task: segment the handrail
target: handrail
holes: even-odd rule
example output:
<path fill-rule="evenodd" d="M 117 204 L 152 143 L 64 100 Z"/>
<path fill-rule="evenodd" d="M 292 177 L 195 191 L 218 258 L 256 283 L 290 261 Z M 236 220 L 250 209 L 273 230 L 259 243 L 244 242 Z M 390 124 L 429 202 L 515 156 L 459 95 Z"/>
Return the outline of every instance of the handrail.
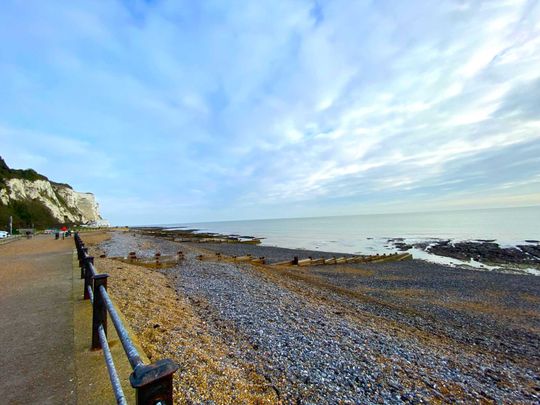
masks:
<path fill-rule="evenodd" d="M 108 370 L 116 400 L 118 405 L 127 405 L 127 401 L 124 394 L 119 377 L 118 377 L 106 335 L 102 324 L 98 329 L 100 341 L 102 346 L 106 364 Z"/>
<path fill-rule="evenodd" d="M 97 273 L 94 263 L 94 258 L 88 254 L 88 250 L 77 232 L 74 237 L 82 279 L 84 277 L 84 299 L 89 299 L 93 306 L 92 321 L 92 350 L 103 350 L 106 364 L 117 403 L 121 405 L 127 404 L 114 364 L 107 339 L 107 314 L 109 314 L 123 347 L 133 371 L 129 379 L 132 387 L 136 389 L 136 405 L 153 405 L 157 404 L 172 405 L 173 401 L 172 376 L 179 366 L 170 359 L 163 359 L 149 365 L 145 365 L 130 337 L 107 291 L 107 283 L 108 275 Z"/>
<path fill-rule="evenodd" d="M 92 290 L 90 286 L 89 287 L 88 285 L 86 290 L 89 296 L 90 302 L 93 303 L 94 301 L 94 295 Z"/>
<path fill-rule="evenodd" d="M 102 285 L 100 288 L 100 292 L 107 308 L 109 314 L 112 320 L 125 352 L 132 367 L 133 370 L 138 366 L 143 365 L 144 363 L 129 336 L 129 334 L 125 328 L 105 288 Z"/>

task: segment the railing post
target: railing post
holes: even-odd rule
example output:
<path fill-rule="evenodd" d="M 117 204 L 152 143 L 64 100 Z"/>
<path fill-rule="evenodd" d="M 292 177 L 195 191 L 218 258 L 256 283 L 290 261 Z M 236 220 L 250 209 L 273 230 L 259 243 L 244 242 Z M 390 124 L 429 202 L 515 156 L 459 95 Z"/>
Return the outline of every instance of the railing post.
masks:
<path fill-rule="evenodd" d="M 82 267 L 83 263 L 84 253 L 83 251 L 84 245 L 81 240 L 80 243 L 76 246 L 77 248 L 77 252 L 79 264 L 80 267 Z"/>
<path fill-rule="evenodd" d="M 88 248 L 84 247 L 84 244 L 81 244 L 81 257 L 79 261 L 80 266 L 82 267 L 85 265 L 84 260 L 85 258 L 88 254 Z M 85 277 L 84 276 L 84 274 L 82 270 L 81 272 L 81 278 Z"/>
<path fill-rule="evenodd" d="M 169 359 L 163 359 L 149 365 L 141 365 L 136 367 L 130 377 L 131 386 L 136 389 L 136 405 L 153 405 L 159 403 L 163 405 L 173 405 L 173 389 L 172 380 L 174 372 L 178 369 L 178 365 Z"/>
<path fill-rule="evenodd" d="M 81 271 L 81 279 L 84 278 L 85 270 L 84 258 L 84 254 L 83 247 L 84 249 L 84 244 L 81 242 L 80 246 L 78 248 L 79 264 Z"/>
<path fill-rule="evenodd" d="M 84 264 L 80 266 L 81 275 L 80 276 L 81 279 L 85 278 L 85 266 Z"/>
<path fill-rule="evenodd" d="M 108 274 L 98 274 L 93 276 L 94 287 L 93 291 L 94 295 L 92 325 L 92 344 L 91 349 L 96 350 L 101 349 L 101 343 L 99 337 L 99 326 L 103 324 L 103 329 L 106 335 L 107 333 L 107 311 L 100 287 L 103 286 L 106 290 L 107 286 L 107 282 Z"/>
<path fill-rule="evenodd" d="M 90 299 L 90 294 L 88 290 L 88 287 L 92 285 L 92 279 L 93 275 L 91 271 L 90 270 L 90 265 L 95 263 L 94 262 L 94 257 L 90 256 L 87 256 L 83 261 L 83 267 L 82 267 L 84 274 L 84 300 Z"/>

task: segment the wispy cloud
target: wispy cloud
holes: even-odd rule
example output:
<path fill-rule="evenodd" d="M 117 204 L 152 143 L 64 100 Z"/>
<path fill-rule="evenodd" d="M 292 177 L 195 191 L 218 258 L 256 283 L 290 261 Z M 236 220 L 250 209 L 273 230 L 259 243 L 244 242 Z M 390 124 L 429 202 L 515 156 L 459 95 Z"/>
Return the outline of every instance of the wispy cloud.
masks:
<path fill-rule="evenodd" d="M 463 205 L 538 204 L 540 163 L 530 151 L 540 152 L 540 71 L 540 6 L 538 1 L 479 1 L 451 0 L 439 2 L 264 1 L 255 3 L 166 1 L 148 2 L 5 2 L 0 17 L 0 73 L 3 96 L 0 100 L 0 138 L 4 157 L 12 166 L 31 166 L 60 181 L 68 181 L 80 188 L 94 191 L 102 202 L 103 213 L 117 223 L 169 222 L 234 218 L 320 215 L 415 208 L 421 200 L 428 207 L 456 206 L 462 197 Z"/>

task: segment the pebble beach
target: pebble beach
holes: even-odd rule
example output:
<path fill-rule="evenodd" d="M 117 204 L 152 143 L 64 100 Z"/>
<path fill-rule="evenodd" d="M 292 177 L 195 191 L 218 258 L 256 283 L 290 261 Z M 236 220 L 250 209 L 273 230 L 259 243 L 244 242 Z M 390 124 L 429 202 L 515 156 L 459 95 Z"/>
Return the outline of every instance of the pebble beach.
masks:
<path fill-rule="evenodd" d="M 540 278 L 532 276 L 467 270 L 414 260 L 400 262 L 348 264 L 305 267 L 255 265 L 213 260 L 198 260 L 197 255 L 219 252 L 228 256 L 264 256 L 269 263 L 309 256 L 330 257 L 336 254 L 240 244 L 208 244 L 180 243 L 129 232 L 114 232 L 111 239 L 98 246 L 99 252 L 109 257 L 122 257 L 132 250 L 140 257 L 152 257 L 155 251 L 172 256 L 181 249 L 186 257 L 177 265 L 166 269 L 147 269 L 105 258 L 99 259 L 97 266 L 111 275 L 110 288 L 133 329 L 150 352 L 173 357 L 181 366 L 174 385 L 186 403 L 418 403 L 538 403 L 540 399 Z M 170 305 L 145 306 L 146 294 L 161 294 L 166 289 Z M 182 328 L 174 323 L 175 316 L 191 323 Z M 209 368 L 201 370 L 201 359 L 205 356 Z M 181 364 L 198 364 L 190 369 Z"/>

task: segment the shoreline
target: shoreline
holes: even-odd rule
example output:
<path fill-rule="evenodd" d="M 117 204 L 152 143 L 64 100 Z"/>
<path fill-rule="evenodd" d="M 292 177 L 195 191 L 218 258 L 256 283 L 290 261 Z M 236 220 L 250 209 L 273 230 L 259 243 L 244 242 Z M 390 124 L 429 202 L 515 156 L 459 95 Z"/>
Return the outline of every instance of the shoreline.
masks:
<path fill-rule="evenodd" d="M 181 364 L 202 364 L 195 369 L 187 366 L 175 381 L 177 392 L 185 392 L 186 400 L 197 402 L 207 400 L 236 402 L 245 394 L 253 401 L 264 398 L 270 402 L 302 400 L 308 402 L 349 401 L 378 402 L 469 402 L 498 400 L 509 402 L 538 401 L 538 394 L 533 388 L 537 377 L 540 321 L 538 309 L 540 282 L 536 277 L 466 270 L 414 260 L 398 262 L 350 264 L 305 267 L 256 265 L 197 259 L 212 244 L 175 242 L 131 232 L 117 233 L 100 247 L 109 256 L 123 256 L 132 250 L 142 257 L 150 257 L 157 251 L 168 256 L 182 250 L 186 256 L 178 265 L 156 270 L 105 258 L 97 263 L 111 275 L 110 286 L 143 342 L 153 355 L 164 353 L 172 356 Z M 275 260 L 294 251 L 257 245 L 217 244 L 217 247 L 272 250 Z M 196 325 L 194 335 L 189 327 L 179 327 L 169 320 L 189 319 Z M 167 305 L 161 305 L 160 294 L 172 294 Z M 157 292 L 147 291 L 142 287 L 157 288 Z M 232 383 L 224 385 L 224 374 Z"/>
<path fill-rule="evenodd" d="M 540 240 L 525 240 L 512 246 L 497 243 L 496 239 L 443 239 L 430 237 L 421 239 L 397 237 L 391 238 L 383 238 L 376 240 L 382 248 L 374 252 L 368 250 L 356 252 L 330 251 L 305 248 L 297 248 L 268 244 L 264 237 L 249 236 L 234 234 L 224 234 L 209 232 L 201 232 L 197 229 L 189 228 L 144 227 L 132 229 L 145 235 L 159 236 L 179 241 L 200 243 L 202 248 L 212 246 L 211 250 L 219 250 L 216 245 L 223 246 L 224 253 L 228 251 L 233 255 L 240 256 L 247 254 L 255 256 L 269 256 L 277 250 L 288 251 L 292 257 L 281 256 L 281 260 L 288 260 L 297 255 L 301 258 L 306 258 L 310 256 L 316 258 L 338 256 L 349 257 L 359 254 L 367 255 L 377 253 L 411 253 L 415 259 L 453 267 L 483 271 L 491 271 L 518 274 L 531 274 L 540 277 Z M 376 239 L 368 237 L 367 241 Z"/>

